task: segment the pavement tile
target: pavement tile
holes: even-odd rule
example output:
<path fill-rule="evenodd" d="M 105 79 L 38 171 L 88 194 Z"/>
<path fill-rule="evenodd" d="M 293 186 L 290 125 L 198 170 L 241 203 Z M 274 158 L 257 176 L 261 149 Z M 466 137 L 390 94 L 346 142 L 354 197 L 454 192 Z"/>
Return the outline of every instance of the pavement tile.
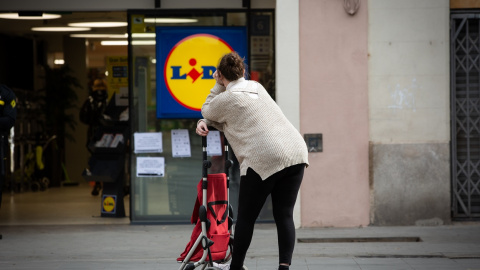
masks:
<path fill-rule="evenodd" d="M 181 266 L 175 260 L 185 247 L 189 239 L 192 229 L 192 225 L 141 225 L 115 224 L 109 225 L 14 226 L 0 226 L 3 236 L 0 242 L 0 269 L 4 270 L 21 269 L 59 269 L 63 270 L 90 269 L 107 269 L 164 270 L 177 269 Z M 407 243 L 296 243 L 291 270 L 318 270 L 331 269 L 340 270 L 344 269 L 377 270 L 405 269 L 412 270 L 461 270 L 480 270 L 480 224 L 475 223 L 470 225 L 461 225 L 430 227 L 405 227 L 333 228 L 299 229 L 297 235 L 308 237 L 319 237 L 332 238 L 337 237 L 404 236 L 420 236 L 423 242 Z M 278 265 L 278 252 L 275 226 L 271 224 L 259 224 L 256 229 L 245 263 L 249 270 L 276 270 Z"/>

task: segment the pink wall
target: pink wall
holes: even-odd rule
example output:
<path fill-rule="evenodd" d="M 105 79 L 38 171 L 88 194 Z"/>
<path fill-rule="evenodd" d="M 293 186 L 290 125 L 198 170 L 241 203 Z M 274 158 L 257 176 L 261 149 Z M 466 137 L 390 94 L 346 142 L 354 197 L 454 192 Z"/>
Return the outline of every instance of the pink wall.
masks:
<path fill-rule="evenodd" d="M 309 153 L 310 165 L 307 169 L 301 191 L 301 226 L 306 227 L 342 227 L 365 226 L 369 224 L 369 164 L 368 145 L 369 141 L 368 114 L 368 90 L 367 77 L 368 63 L 367 36 L 368 32 L 367 1 L 362 1 L 359 11 L 353 16 L 348 15 L 343 9 L 343 1 L 321 0 L 300 0 L 300 119 L 301 133 L 323 133 L 323 153 Z"/>

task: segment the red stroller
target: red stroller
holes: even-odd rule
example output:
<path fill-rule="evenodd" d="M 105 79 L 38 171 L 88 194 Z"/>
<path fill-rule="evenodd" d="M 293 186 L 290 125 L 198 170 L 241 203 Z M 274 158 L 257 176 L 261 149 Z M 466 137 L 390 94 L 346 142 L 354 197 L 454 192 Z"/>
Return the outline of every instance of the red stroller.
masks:
<path fill-rule="evenodd" d="M 229 158 L 228 141 L 224 137 L 225 153 L 225 173 L 212 174 L 208 174 L 208 169 L 212 166 L 211 162 L 207 160 L 207 141 L 206 137 L 202 137 L 203 159 L 202 178 L 197 187 L 197 198 L 191 220 L 191 222 L 196 224 L 192 233 L 190 241 L 184 251 L 177 260 L 181 263 L 179 270 L 192 270 L 200 266 L 202 270 L 218 270 L 218 267 L 214 267 L 213 262 L 218 263 L 224 263 L 230 260 L 233 248 L 233 235 L 232 231 L 233 215 L 232 209 L 229 203 L 229 170 L 233 163 Z"/>

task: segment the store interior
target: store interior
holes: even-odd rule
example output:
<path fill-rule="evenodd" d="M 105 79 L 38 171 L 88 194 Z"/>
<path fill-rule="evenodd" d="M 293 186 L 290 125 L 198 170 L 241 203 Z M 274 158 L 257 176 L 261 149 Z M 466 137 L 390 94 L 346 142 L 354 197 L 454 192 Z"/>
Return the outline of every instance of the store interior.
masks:
<path fill-rule="evenodd" d="M 14 91 L 17 97 L 17 117 L 11 147 L 13 154 L 8 160 L 0 215 L 0 225 L 89 224 L 129 223 L 129 197 L 127 191 L 125 198 L 125 217 L 107 218 L 101 216 L 102 201 L 99 195 L 92 196 L 93 184 L 81 176 L 88 163 L 90 154 L 86 146 L 88 126 L 79 120 L 79 111 L 83 103 L 88 97 L 95 79 L 107 80 L 109 75 L 106 61 L 107 57 L 127 57 L 127 12 L 63 12 L 59 13 L 25 12 L 22 13 L 0 14 L 0 60 L 3 64 L 0 68 L 0 83 L 6 85 Z M 78 82 L 64 92 L 59 89 L 49 90 L 51 75 L 56 74 L 55 70 L 61 70 L 67 66 L 69 70 L 64 72 L 67 78 L 73 78 Z M 59 123 L 51 120 L 52 107 L 64 109 L 65 130 L 57 128 Z M 72 23 L 92 23 L 101 23 L 97 25 L 72 25 Z M 43 166 L 41 169 L 38 163 L 39 158 Z M 39 154 L 38 145 L 42 150 Z"/>
<path fill-rule="evenodd" d="M 159 121 L 155 115 L 156 73 L 155 26 L 246 26 L 249 17 L 244 10 L 189 11 L 176 14 L 151 12 L 132 14 L 132 19 L 145 16 L 145 26 L 142 31 L 132 31 L 130 53 L 128 47 L 127 12 L 65 12 L 53 14 L 56 18 L 33 18 L 47 13 L 20 13 L 14 18 L 0 18 L 0 61 L 7 64 L 0 66 L 0 82 L 12 88 L 17 96 L 18 112 L 12 148 L 13 152 L 3 187 L 3 198 L 0 213 L 0 225 L 45 224 L 93 224 L 128 223 L 133 220 L 140 222 L 171 222 L 188 221 L 193 203 L 182 199 L 185 189 L 191 191 L 191 201 L 195 199 L 197 171 L 192 169 L 198 164 L 194 158 L 182 160 L 168 157 L 169 175 L 160 179 L 139 179 L 129 173 L 131 169 L 125 161 L 123 204 L 125 214 L 105 218 L 101 191 L 99 196 L 91 195 L 94 184 L 85 168 L 91 168 L 92 150 L 87 146 L 89 126 L 79 120 L 80 109 L 91 93 L 96 80 L 101 79 L 107 83 L 109 102 L 116 101 L 113 97 L 118 96 L 120 79 L 114 75 L 111 59 L 123 59 L 133 58 L 144 61 L 147 68 L 142 80 L 136 77 L 144 73 L 132 71 L 133 81 L 138 80 L 145 89 L 139 90 L 136 82 L 131 100 L 149 100 L 143 105 L 133 105 L 130 111 L 132 118 L 127 125 L 141 132 L 165 132 L 164 143 L 168 145 L 170 131 L 173 127 L 193 130 L 196 119 L 170 119 Z M 273 10 L 258 10 L 249 14 L 253 25 L 249 37 L 251 53 L 248 65 L 250 78 L 260 81 L 271 95 L 275 96 Z M 272 220 L 270 204 L 266 204 L 259 220 L 268 222 Z M 130 201 L 130 192 L 135 190 L 148 192 Z M 193 151 L 200 151 L 199 138 L 192 137 Z M 39 171 L 35 165 L 36 156 L 44 162 L 44 168 Z M 232 178 L 232 194 L 238 191 L 238 179 Z M 35 150 L 40 146 L 44 150 L 39 156 Z M 123 89 L 130 89 L 131 85 L 124 81 Z M 101 23 L 98 25 L 79 25 L 79 23 Z M 183 184 L 172 191 L 181 181 Z M 121 70 L 127 72 L 127 65 Z M 63 27 L 55 30 L 51 27 Z M 67 79 L 58 81 L 58 77 Z"/>

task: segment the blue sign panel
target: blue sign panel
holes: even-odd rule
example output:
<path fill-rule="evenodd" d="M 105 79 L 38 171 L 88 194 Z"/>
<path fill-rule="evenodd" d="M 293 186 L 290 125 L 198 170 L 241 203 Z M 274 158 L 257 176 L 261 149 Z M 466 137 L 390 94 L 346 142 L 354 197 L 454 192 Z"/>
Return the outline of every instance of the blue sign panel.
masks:
<path fill-rule="evenodd" d="M 224 55 L 234 50 L 241 56 L 247 58 L 247 39 L 245 27 L 156 27 L 156 50 L 157 60 L 156 64 L 157 86 L 157 118 L 201 118 L 201 108 L 211 89 L 216 83 L 213 75 L 220 59 Z"/>

